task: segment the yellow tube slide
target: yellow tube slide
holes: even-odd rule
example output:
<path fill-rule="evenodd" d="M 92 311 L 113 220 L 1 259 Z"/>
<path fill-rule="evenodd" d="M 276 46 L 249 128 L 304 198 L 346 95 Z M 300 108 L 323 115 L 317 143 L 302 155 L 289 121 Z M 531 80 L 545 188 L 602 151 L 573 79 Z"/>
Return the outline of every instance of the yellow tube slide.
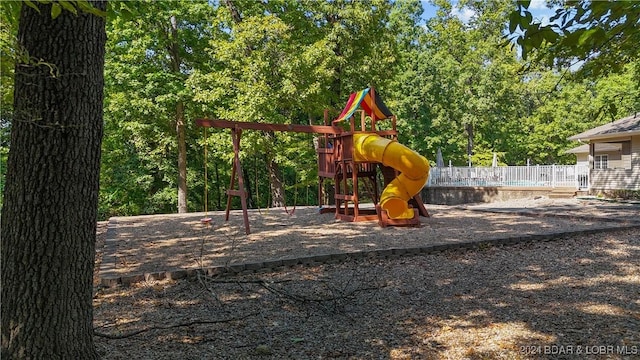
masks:
<path fill-rule="evenodd" d="M 359 161 L 379 162 L 402 173 L 386 186 L 381 195 L 380 206 L 387 211 L 388 216 L 393 219 L 409 219 L 414 217 L 413 209 L 408 208 L 408 200 L 418 193 L 427 181 L 430 168 L 428 160 L 416 152 L 397 142 L 374 134 L 354 134 L 354 160 Z"/>

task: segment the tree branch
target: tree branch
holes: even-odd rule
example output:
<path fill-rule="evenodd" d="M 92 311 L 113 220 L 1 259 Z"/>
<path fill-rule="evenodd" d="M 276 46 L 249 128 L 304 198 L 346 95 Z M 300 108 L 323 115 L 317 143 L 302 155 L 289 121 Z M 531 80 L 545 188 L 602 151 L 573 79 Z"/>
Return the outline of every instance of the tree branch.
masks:
<path fill-rule="evenodd" d="M 117 335 L 104 333 L 99 332 L 94 329 L 94 335 L 100 337 L 111 339 L 123 339 L 127 338 L 146 332 L 153 330 L 159 330 L 175 328 L 182 327 L 186 327 L 194 325 L 209 324 L 214 324 L 231 322 L 245 319 L 260 314 L 256 312 L 257 313 L 251 313 L 241 317 L 227 319 L 213 320 L 196 320 L 188 322 L 168 325 L 163 325 L 151 326 L 141 329 L 137 330 L 127 333 Z"/>

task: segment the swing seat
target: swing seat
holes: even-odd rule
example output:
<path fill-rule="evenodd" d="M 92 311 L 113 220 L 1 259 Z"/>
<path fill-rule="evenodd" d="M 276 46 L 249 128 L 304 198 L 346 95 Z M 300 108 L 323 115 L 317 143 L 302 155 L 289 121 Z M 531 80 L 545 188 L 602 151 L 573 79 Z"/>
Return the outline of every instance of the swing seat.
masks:
<path fill-rule="evenodd" d="M 200 221 L 201 223 L 206 224 L 210 224 L 212 222 L 212 218 L 206 217 L 207 218 L 202 218 Z"/>

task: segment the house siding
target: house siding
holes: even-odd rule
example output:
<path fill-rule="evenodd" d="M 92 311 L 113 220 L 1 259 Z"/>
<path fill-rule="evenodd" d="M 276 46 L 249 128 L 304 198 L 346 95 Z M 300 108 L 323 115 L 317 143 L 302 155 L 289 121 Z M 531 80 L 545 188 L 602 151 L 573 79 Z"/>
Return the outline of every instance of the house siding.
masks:
<path fill-rule="evenodd" d="M 581 165 L 588 166 L 589 164 L 588 153 L 577 153 L 576 156 L 576 165 Z"/>
<path fill-rule="evenodd" d="M 620 152 L 596 152 L 595 155 L 607 155 L 608 161 L 608 168 L 615 169 L 627 169 L 631 168 L 628 166 L 624 166 L 626 165 L 624 161 Z"/>
<path fill-rule="evenodd" d="M 630 143 L 630 155 L 618 155 L 610 160 L 609 168 L 605 169 L 590 169 L 591 187 L 591 191 L 606 190 L 640 190 L 640 136 L 632 136 Z M 606 142 L 606 139 L 602 139 L 601 142 Z M 615 141 L 614 138 L 608 141 Z"/>

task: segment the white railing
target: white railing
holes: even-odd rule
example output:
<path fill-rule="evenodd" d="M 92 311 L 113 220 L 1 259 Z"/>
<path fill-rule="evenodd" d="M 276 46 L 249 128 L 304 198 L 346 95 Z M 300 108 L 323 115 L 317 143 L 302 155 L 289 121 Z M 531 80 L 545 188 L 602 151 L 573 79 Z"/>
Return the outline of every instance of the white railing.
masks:
<path fill-rule="evenodd" d="M 538 165 L 534 166 L 510 166 L 488 167 L 433 167 L 430 171 L 427 186 L 490 186 L 513 187 L 574 187 L 578 189 L 588 189 L 589 185 L 588 175 L 589 171 L 588 166 L 584 165 Z"/>

